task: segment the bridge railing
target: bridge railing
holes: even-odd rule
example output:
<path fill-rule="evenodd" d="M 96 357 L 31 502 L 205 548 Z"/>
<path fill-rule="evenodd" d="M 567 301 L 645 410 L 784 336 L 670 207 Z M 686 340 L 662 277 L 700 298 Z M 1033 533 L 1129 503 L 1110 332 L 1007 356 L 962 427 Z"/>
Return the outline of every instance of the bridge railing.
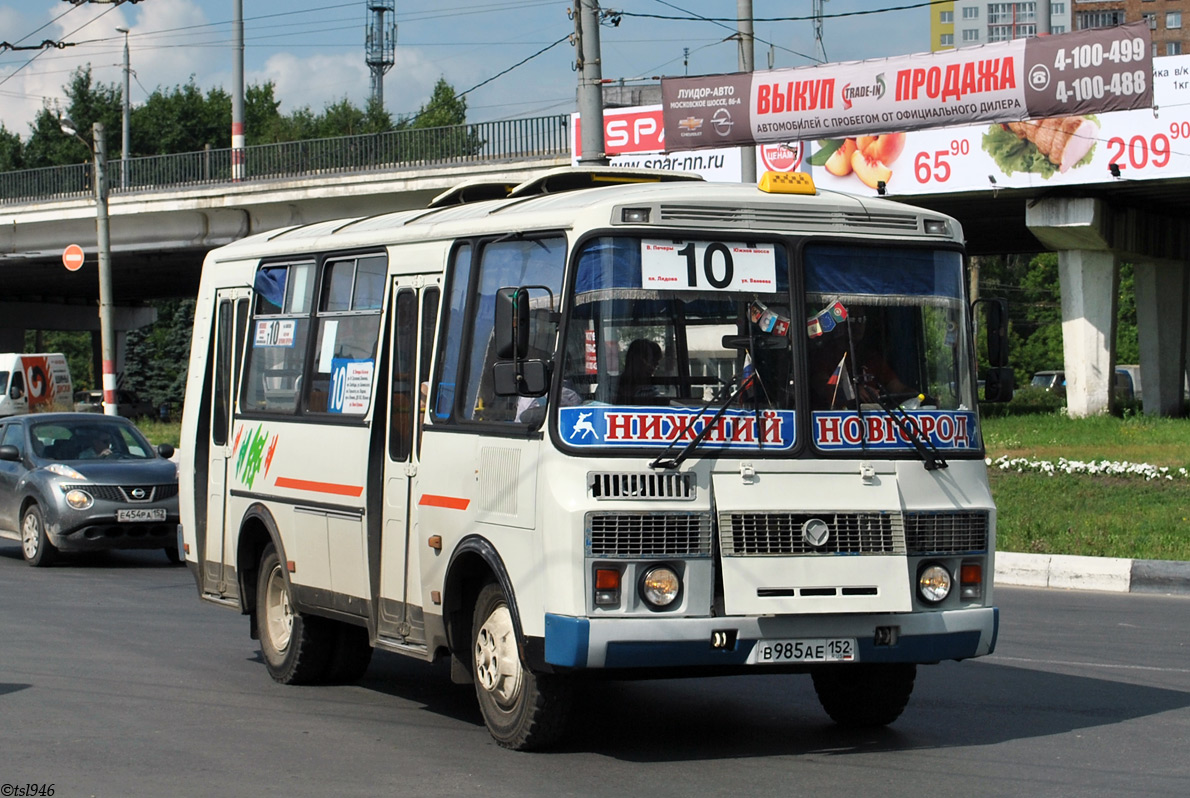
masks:
<path fill-rule="evenodd" d="M 243 181 L 300 177 L 313 175 L 383 170 L 392 171 L 471 162 L 492 162 L 517 158 L 561 156 L 569 153 L 569 115 L 549 116 L 433 128 L 400 130 L 381 133 L 250 146 L 243 149 Z M 233 182 L 233 151 L 229 149 L 208 149 L 198 152 L 108 160 L 109 194 Z M 88 163 L 0 173 L 0 204 L 89 196 L 93 194 L 93 166 Z"/>

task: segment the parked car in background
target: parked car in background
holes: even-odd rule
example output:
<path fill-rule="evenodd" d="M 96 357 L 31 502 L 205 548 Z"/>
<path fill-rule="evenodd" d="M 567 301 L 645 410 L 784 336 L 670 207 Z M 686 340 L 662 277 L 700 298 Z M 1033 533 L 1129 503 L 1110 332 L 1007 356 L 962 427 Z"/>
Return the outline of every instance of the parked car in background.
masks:
<path fill-rule="evenodd" d="M 1113 388 L 1116 401 L 1120 402 L 1141 401 L 1140 371 L 1139 366 L 1131 365 L 1116 366 Z M 1064 371 L 1056 370 L 1045 370 L 1034 373 L 1029 386 L 1052 392 L 1061 396 L 1066 396 L 1066 380 Z"/>
<path fill-rule="evenodd" d="M 163 549 L 171 562 L 180 562 L 177 533 L 179 521 L 177 465 L 170 460 L 174 447 L 164 443 L 155 448 L 127 418 L 76 413 L 41 413 L 0 419 L 0 537 L 20 542 L 25 560 L 32 566 L 51 565 L 59 551 L 83 551 L 105 549 Z"/>
<path fill-rule="evenodd" d="M 140 399 L 133 391 L 120 389 L 116 391 L 117 405 L 117 413 L 121 416 L 128 418 L 137 418 L 156 415 L 156 410 L 150 401 Z M 76 392 L 74 398 L 74 411 L 79 412 L 103 413 L 103 390 L 85 390 Z"/>
<path fill-rule="evenodd" d="M 1062 396 L 1065 396 L 1066 381 L 1064 372 L 1055 370 L 1045 370 L 1034 373 L 1029 387 L 1038 388 L 1055 393 Z"/>

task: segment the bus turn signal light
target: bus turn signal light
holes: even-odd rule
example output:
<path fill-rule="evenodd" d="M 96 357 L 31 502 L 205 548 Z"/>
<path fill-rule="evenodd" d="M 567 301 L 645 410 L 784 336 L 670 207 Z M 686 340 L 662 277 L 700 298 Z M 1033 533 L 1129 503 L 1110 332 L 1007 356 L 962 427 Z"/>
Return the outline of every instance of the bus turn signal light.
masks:
<path fill-rule="evenodd" d="M 964 599 L 979 599 L 982 595 L 982 567 L 980 563 L 962 563 L 960 570 L 960 596 Z"/>
<path fill-rule="evenodd" d="M 594 596 L 595 604 L 599 606 L 617 606 L 620 602 L 621 576 L 619 569 L 609 568 L 598 568 L 595 572 L 595 591 Z"/>

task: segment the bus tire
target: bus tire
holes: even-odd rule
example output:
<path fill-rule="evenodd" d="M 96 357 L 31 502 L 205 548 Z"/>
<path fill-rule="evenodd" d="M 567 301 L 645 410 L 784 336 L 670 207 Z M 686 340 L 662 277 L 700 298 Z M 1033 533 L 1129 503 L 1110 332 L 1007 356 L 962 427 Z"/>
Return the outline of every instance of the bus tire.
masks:
<path fill-rule="evenodd" d="M 829 716 L 839 725 L 854 728 L 887 726 L 901 715 L 912 693 L 916 672 L 916 665 L 911 663 L 871 664 L 833 664 L 812 671 L 813 683 L 820 703 Z"/>
<path fill-rule="evenodd" d="M 22 554 L 28 565 L 35 567 L 43 567 L 52 565 L 56 558 L 58 551 L 49 538 L 46 532 L 43 516 L 38 504 L 31 504 L 24 512 L 21 522 L 21 532 Z"/>
<path fill-rule="evenodd" d="M 262 553 L 256 599 L 256 609 L 262 658 L 271 677 L 281 684 L 308 684 L 320 681 L 327 672 L 334 641 L 333 630 L 325 619 L 302 614 L 293 608 L 288 579 L 274 546 L 270 543 Z"/>
<path fill-rule="evenodd" d="M 474 609 L 471 635 L 472 649 L 471 663 L 478 702 L 486 725 L 491 735 L 500 746 L 515 750 L 530 750 L 546 747 L 558 740 L 564 733 L 571 705 L 572 687 L 567 678 L 556 675 L 536 673 L 526 667 L 519 652 L 516 630 L 506 597 L 498 584 L 489 583 L 480 592 Z"/>
<path fill-rule="evenodd" d="M 335 629 L 335 637 L 334 646 L 327 669 L 325 681 L 330 684 L 354 684 L 360 680 L 369 667 L 373 651 L 366 628 L 343 622 L 333 622 Z"/>

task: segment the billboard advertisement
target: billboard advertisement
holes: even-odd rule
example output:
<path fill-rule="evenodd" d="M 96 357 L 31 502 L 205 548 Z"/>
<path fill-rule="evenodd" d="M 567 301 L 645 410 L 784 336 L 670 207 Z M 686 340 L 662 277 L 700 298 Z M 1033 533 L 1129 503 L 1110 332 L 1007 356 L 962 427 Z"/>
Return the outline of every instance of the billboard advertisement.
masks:
<path fill-rule="evenodd" d="M 1036 188 L 1129 180 L 1154 179 L 1190 176 L 1190 55 L 1155 58 L 1151 82 L 1154 107 L 1138 110 L 1077 114 L 1026 122 L 995 122 L 867 136 L 824 138 L 806 141 L 806 162 L 818 188 L 875 195 L 882 181 L 886 194 L 915 195 L 1007 188 Z"/>
<path fill-rule="evenodd" d="M 1147 22 L 893 58 L 746 73 L 662 79 L 662 98 L 665 142 L 667 152 L 798 139 L 847 137 L 985 122 L 1006 122 L 1060 116 L 1072 116 L 1151 107 L 1153 103 L 1151 39 Z"/>

